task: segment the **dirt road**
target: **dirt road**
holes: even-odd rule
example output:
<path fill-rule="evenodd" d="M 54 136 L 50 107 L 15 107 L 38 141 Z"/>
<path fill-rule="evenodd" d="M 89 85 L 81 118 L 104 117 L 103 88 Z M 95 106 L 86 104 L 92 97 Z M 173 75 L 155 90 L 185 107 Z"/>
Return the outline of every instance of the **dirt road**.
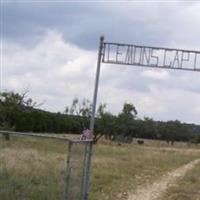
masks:
<path fill-rule="evenodd" d="M 129 194 L 128 200 L 158 200 L 162 195 L 168 188 L 171 184 L 175 184 L 177 180 L 178 180 L 183 177 L 186 173 L 187 172 L 193 168 L 196 164 L 200 163 L 200 159 L 197 159 L 177 169 L 166 174 L 158 180 L 153 183 L 153 184 L 142 187 L 138 187 L 137 191 L 133 194 Z"/>

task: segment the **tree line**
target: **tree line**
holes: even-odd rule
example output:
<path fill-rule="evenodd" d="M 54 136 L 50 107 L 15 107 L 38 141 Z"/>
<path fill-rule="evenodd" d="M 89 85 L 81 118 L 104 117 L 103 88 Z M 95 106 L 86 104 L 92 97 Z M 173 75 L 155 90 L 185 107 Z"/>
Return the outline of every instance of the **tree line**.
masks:
<path fill-rule="evenodd" d="M 89 123 L 91 114 L 92 106 L 91 102 L 86 99 L 80 101 L 77 97 L 73 100 L 71 105 L 67 106 L 63 113 L 58 112 L 54 113 L 39 109 L 40 105 L 28 97 L 28 93 L 26 92 L 22 94 L 10 91 L 8 92 L 0 92 L 0 130 L 10 130 L 24 132 L 54 133 L 69 133 L 80 134 L 84 128 L 89 128 Z M 102 104 L 98 107 L 95 121 L 94 140 L 96 143 L 103 135 L 107 140 L 130 142 L 135 137 L 139 138 L 156 139 L 164 140 L 173 144 L 174 141 L 189 141 L 195 143 L 200 143 L 200 125 L 182 123 L 178 120 L 165 122 L 161 121 L 156 121 L 150 118 L 146 117 L 143 120 L 137 117 L 138 112 L 132 103 L 124 103 L 121 112 L 115 115 L 106 110 L 106 104 Z"/>

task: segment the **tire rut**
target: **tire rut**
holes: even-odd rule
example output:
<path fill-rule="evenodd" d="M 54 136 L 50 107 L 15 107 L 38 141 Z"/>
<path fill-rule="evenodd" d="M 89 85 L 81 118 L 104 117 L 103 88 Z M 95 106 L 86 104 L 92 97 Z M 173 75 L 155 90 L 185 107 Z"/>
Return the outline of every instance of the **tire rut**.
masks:
<path fill-rule="evenodd" d="M 128 200 L 158 200 L 158 198 L 162 196 L 162 195 L 170 186 L 171 185 L 176 183 L 176 181 L 185 176 L 186 173 L 193 168 L 196 164 L 200 163 L 200 159 L 195 159 L 197 160 L 192 161 L 189 163 L 170 172 L 169 172 L 162 177 L 161 178 L 150 185 L 140 187 L 139 186 L 134 194 L 129 194 Z"/>

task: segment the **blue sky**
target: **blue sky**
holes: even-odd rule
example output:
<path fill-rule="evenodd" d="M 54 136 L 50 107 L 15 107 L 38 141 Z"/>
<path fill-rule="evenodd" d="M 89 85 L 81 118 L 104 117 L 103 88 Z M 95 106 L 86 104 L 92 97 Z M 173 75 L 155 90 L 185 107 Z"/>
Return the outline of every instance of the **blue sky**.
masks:
<path fill-rule="evenodd" d="M 46 101 L 42 108 L 51 111 L 64 111 L 65 107 L 70 104 L 75 97 L 92 99 L 93 88 L 97 57 L 98 44 L 100 35 L 104 35 L 106 41 L 175 48 L 180 48 L 196 50 L 200 50 L 200 3 L 196 1 L 85 1 L 38 1 L 2 0 L 1 5 L 1 90 L 23 91 L 28 89 L 31 97 L 39 102 Z M 140 117 L 148 116 L 158 120 L 173 120 L 178 119 L 182 121 L 200 123 L 200 73 L 155 69 L 111 65 L 102 64 L 98 102 L 107 103 L 108 110 L 118 114 L 124 102 L 132 102 L 138 110 Z"/>

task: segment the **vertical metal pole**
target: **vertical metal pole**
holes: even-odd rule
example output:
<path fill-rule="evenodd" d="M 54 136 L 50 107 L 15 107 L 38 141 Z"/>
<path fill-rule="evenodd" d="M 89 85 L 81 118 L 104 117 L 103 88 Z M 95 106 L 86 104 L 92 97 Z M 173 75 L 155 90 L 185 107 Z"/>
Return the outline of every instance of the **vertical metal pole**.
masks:
<path fill-rule="evenodd" d="M 94 91 L 93 98 L 92 113 L 90 121 L 90 129 L 92 132 L 93 134 L 94 130 L 94 126 L 95 116 L 96 107 L 97 99 L 98 87 L 99 83 L 100 69 L 102 54 L 103 45 L 104 41 L 104 37 L 102 35 L 100 38 L 99 48 L 98 55 L 97 66 L 96 73 L 95 86 Z"/>
<path fill-rule="evenodd" d="M 99 83 L 100 69 L 102 54 L 103 45 L 104 41 L 104 37 L 102 36 L 101 35 L 100 40 L 98 54 L 97 66 L 96 73 L 95 85 L 93 97 L 92 113 L 90 121 L 90 129 L 94 134 L 94 127 L 95 115 L 97 99 L 98 87 Z M 83 187 L 83 198 L 84 200 L 88 200 L 88 196 L 89 180 L 91 163 L 92 151 L 92 142 L 90 142 L 85 145 L 87 145 L 86 148 L 85 167 L 84 174 L 85 178 Z"/>
<path fill-rule="evenodd" d="M 81 192 L 81 196 L 80 200 L 87 200 L 88 198 L 88 187 L 89 185 L 90 167 L 91 153 L 92 141 L 88 142 L 85 143 L 85 148 L 84 163 L 83 174 L 82 181 Z"/>
<path fill-rule="evenodd" d="M 68 149 L 67 164 L 67 168 L 65 173 L 65 177 L 64 182 L 65 180 L 64 185 L 64 200 L 70 200 L 68 189 L 69 189 L 70 179 L 71 168 L 70 164 L 71 154 L 72 143 L 71 140 L 68 144 Z"/>

